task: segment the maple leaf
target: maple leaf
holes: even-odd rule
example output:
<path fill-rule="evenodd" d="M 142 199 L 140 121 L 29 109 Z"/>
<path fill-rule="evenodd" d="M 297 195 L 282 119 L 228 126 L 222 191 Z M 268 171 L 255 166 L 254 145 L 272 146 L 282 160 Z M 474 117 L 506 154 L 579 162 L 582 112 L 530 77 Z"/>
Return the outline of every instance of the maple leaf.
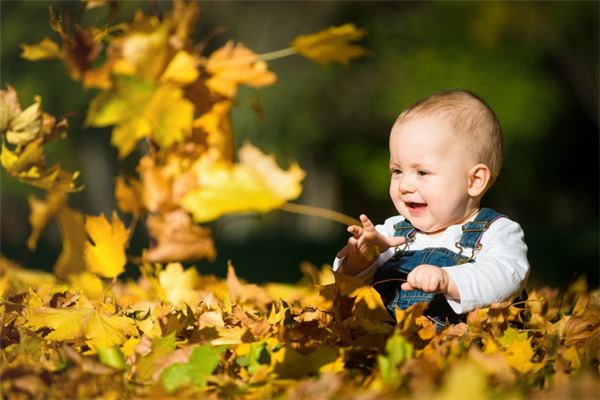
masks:
<path fill-rule="evenodd" d="M 336 372 L 343 370 L 343 356 L 338 348 L 328 346 L 323 344 L 318 346 L 315 350 L 307 354 L 302 354 L 289 345 L 285 346 L 278 351 L 271 354 L 271 362 L 274 372 L 281 378 L 302 378 L 312 373 L 329 371 Z"/>
<path fill-rule="evenodd" d="M 187 261 L 205 258 L 212 260 L 216 257 L 216 252 L 210 230 L 194 224 L 189 214 L 184 210 L 180 208 L 163 214 L 152 215 L 148 217 L 146 224 L 148 228 L 149 234 L 157 240 L 158 244 L 144 253 L 144 259 L 150 262 L 160 262 Z"/>
<path fill-rule="evenodd" d="M 53 267 L 54 274 L 61 278 L 65 278 L 74 273 L 78 273 L 84 271 L 86 266 L 84 255 L 84 248 L 86 237 L 83 214 L 80 212 L 65 206 L 60 211 L 58 215 L 58 220 L 62 243 L 62 250 Z"/>
<path fill-rule="evenodd" d="M 352 59 L 365 55 L 366 51 L 363 47 L 351 44 L 350 42 L 361 39 L 365 35 L 365 31 L 357 29 L 353 24 L 346 24 L 336 27 L 331 27 L 315 34 L 298 36 L 292 43 L 292 47 L 300 54 L 306 57 L 314 60 L 321 64 L 326 65 L 333 61 L 346 65 Z"/>
<path fill-rule="evenodd" d="M 44 337 L 50 341 L 65 341 L 83 338 L 87 339 L 86 343 L 92 347 L 108 347 L 123 343 L 127 336 L 137 334 L 133 321 L 129 318 L 98 310 L 91 306 L 60 309 L 56 309 L 48 307 L 31 308 L 27 313 L 25 325 L 31 329 L 50 328 L 54 330 Z"/>
<path fill-rule="evenodd" d="M 299 196 L 302 189 L 300 182 L 304 177 L 304 172 L 298 165 L 294 164 L 286 171 L 279 168 L 272 156 L 266 156 L 256 148 L 247 143 L 239 152 L 240 163 L 232 165 L 222 160 L 216 159 L 214 154 L 209 153 L 196 162 L 194 166 L 199 183 L 199 188 L 189 191 L 181 200 L 181 205 L 193 215 L 196 222 L 206 222 L 216 219 L 225 214 L 255 211 L 266 212 L 279 207 L 286 202 Z"/>
<path fill-rule="evenodd" d="M 361 286 L 353 291 L 349 296 L 350 298 L 354 298 L 354 302 L 352 310 L 354 315 L 360 319 L 370 319 L 380 321 L 392 321 L 392 320 L 384 305 L 378 292 L 372 286 Z"/>
<path fill-rule="evenodd" d="M 116 180 L 115 187 L 115 199 L 120 210 L 125 213 L 131 213 L 135 215 L 140 215 L 143 209 L 143 204 L 141 199 L 142 191 L 142 186 L 139 181 L 132 179 L 127 179 L 123 176 L 119 175 Z"/>
<path fill-rule="evenodd" d="M 195 268 L 189 268 L 184 271 L 183 266 L 179 263 L 171 263 L 166 266 L 165 270 L 161 271 L 158 276 L 159 282 L 164 291 L 163 298 L 176 306 L 182 306 L 186 304 L 194 306 L 200 301 L 200 295 L 195 289 L 199 282 L 199 277 Z"/>
<path fill-rule="evenodd" d="M 119 151 L 119 157 L 123 158 L 131 152 L 138 141 L 145 137 L 151 138 L 159 145 L 165 148 L 182 141 L 191 134 L 194 110 L 194 105 L 188 100 L 184 98 L 182 90 L 167 83 L 158 85 L 151 81 L 145 81 L 135 77 L 120 77 L 116 82 L 116 90 L 102 92 L 92 99 L 88 111 L 86 122 L 88 126 L 102 127 L 114 125 L 111 142 Z"/>
<path fill-rule="evenodd" d="M 31 105 L 21 112 L 12 115 L 8 114 L 8 120 L 6 125 L 2 131 L 6 133 L 6 138 L 8 143 L 16 145 L 24 145 L 34 140 L 41 134 L 42 120 L 41 101 L 39 97 L 36 97 L 36 101 Z M 10 110 L 10 106 L 6 104 L 1 106 L 3 113 L 7 113 L 7 110 Z M 0 101 L 5 102 L 8 96 L 1 96 Z"/>
<path fill-rule="evenodd" d="M 53 190 L 48 192 L 46 201 L 40 200 L 34 196 L 29 196 L 28 201 L 31 210 L 29 218 L 29 221 L 32 228 L 32 232 L 27 240 L 27 245 L 30 250 L 35 250 L 37 241 L 42 231 L 45 227 L 56 215 L 60 211 L 64 204 L 66 199 L 66 192 L 59 190 Z"/>
<path fill-rule="evenodd" d="M 169 393 L 181 386 L 188 385 L 194 385 L 198 387 L 202 387 L 206 386 L 207 378 L 219 364 L 221 353 L 226 349 L 223 347 L 215 347 L 208 345 L 202 345 L 195 348 L 190 356 L 188 363 L 176 363 L 170 366 L 163 371 L 160 377 L 162 384 Z"/>
<path fill-rule="evenodd" d="M 44 164 L 44 153 L 42 147 L 44 138 L 40 137 L 30 142 L 14 151 L 10 150 L 3 141 L 2 146 L 2 152 L 0 155 L 0 161 L 3 167 L 15 178 L 24 183 L 47 190 L 61 190 L 72 192 L 81 190 L 81 188 L 76 186 L 75 181 L 79 175 L 79 172 L 71 173 L 61 170 L 57 164 L 47 169 Z"/>
<path fill-rule="evenodd" d="M 116 213 L 117 212 L 113 212 L 111 225 L 102 213 L 98 217 L 90 216 L 86 217 L 85 227 L 86 231 L 90 237 L 92 242 L 86 242 L 84 246 L 84 257 L 88 270 L 97 274 L 103 277 L 112 278 L 117 276 L 123 272 L 126 262 L 126 257 L 124 249 L 128 239 L 128 232 Z"/>
<path fill-rule="evenodd" d="M 533 357 L 534 353 L 530 339 L 515 338 L 505 350 L 505 357 L 509 365 L 518 371 L 524 374 L 529 373 L 536 372 L 543 367 L 543 364 L 530 362 L 532 357 Z"/>
<path fill-rule="evenodd" d="M 209 111 L 203 114 L 193 122 L 194 128 L 199 128 L 203 130 L 207 133 L 207 137 L 206 141 L 209 146 L 216 148 L 225 159 L 230 159 L 231 155 L 230 150 L 232 138 L 231 115 L 230 114 L 233 101 L 227 100 L 214 103 Z"/>
<path fill-rule="evenodd" d="M 385 386 L 399 386 L 401 383 L 401 375 L 399 374 L 398 367 L 404 362 L 413 356 L 413 346 L 409 343 L 396 331 L 387 341 L 385 348 L 385 355 L 381 354 L 377 355 L 377 363 L 381 374 L 382 382 Z"/>
<path fill-rule="evenodd" d="M 235 97 L 238 85 L 243 84 L 255 87 L 259 87 L 273 84 L 277 80 L 276 75 L 267 69 L 267 64 L 258 57 L 256 53 L 247 48 L 242 43 L 234 44 L 231 40 L 222 47 L 212 53 L 206 63 L 206 69 L 212 76 L 206 81 L 206 85 L 213 91 L 230 98 Z"/>
<path fill-rule="evenodd" d="M 198 61 L 188 52 L 181 50 L 176 53 L 167 66 L 160 78 L 161 83 L 171 81 L 180 84 L 187 84 L 196 80 L 199 75 L 197 67 Z"/>
<path fill-rule="evenodd" d="M 21 45 L 22 51 L 21 57 L 31 61 L 34 61 L 46 59 L 62 59 L 62 53 L 57 43 L 50 39 L 46 37 L 41 41 L 37 44 L 32 45 L 24 44 Z"/>
<path fill-rule="evenodd" d="M 99 56 L 102 45 L 102 41 L 109 32 L 108 28 L 101 28 L 93 27 L 87 28 L 77 25 L 73 33 L 73 27 L 66 22 L 72 20 L 67 17 L 64 22 L 61 14 L 56 15 L 51 7 L 49 10 L 51 28 L 59 34 L 61 38 L 61 46 L 47 38 L 34 45 L 29 45 L 25 44 L 21 45 L 23 51 L 21 55 L 24 58 L 33 61 L 54 58 L 61 59 L 65 66 L 70 77 L 75 80 L 80 80 L 92 66 L 93 61 Z"/>

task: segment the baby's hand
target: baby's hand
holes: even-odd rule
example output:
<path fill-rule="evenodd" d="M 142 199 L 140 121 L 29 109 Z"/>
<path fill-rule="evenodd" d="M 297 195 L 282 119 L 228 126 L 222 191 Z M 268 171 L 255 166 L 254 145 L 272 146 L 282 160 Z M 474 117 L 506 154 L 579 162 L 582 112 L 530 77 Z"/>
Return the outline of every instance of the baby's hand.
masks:
<path fill-rule="evenodd" d="M 347 255 L 358 254 L 370 262 L 381 252 L 393 247 L 403 244 L 407 240 L 403 237 L 387 237 L 377 232 L 374 225 L 366 215 L 362 214 L 359 217 L 363 226 L 361 227 L 354 225 L 347 228 L 348 232 L 352 234 L 348 241 L 347 245 L 337 254 L 338 259 Z"/>
<path fill-rule="evenodd" d="M 407 281 L 401 285 L 401 290 L 419 290 L 430 293 L 447 293 L 451 282 L 451 278 L 447 272 L 441 268 L 433 265 L 423 264 L 413 269 L 407 276 Z"/>

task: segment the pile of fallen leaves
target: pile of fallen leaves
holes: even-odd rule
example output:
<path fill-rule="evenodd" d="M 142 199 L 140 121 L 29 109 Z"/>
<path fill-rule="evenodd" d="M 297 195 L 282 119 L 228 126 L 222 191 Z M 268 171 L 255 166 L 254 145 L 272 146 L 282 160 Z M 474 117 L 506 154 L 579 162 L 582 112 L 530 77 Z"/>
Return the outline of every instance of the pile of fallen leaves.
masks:
<path fill-rule="evenodd" d="M 225 280 L 199 275 L 194 267 L 184 269 L 181 264 L 145 265 L 138 281 L 103 280 L 88 272 L 73 275 L 67 283 L 49 274 L 23 269 L 3 258 L 1 266 L 2 312 L 2 392 L 6 398 L 286 398 L 294 399 L 365 398 L 481 399 L 486 398 L 592 398 L 597 395 L 600 336 L 600 298 L 598 292 L 588 292 L 584 279 L 574 283 L 564 293 L 548 288 L 530 291 L 528 301 L 500 303 L 468 313 L 467 323 L 441 327 L 424 315 L 425 304 L 418 304 L 406 311 L 397 311 L 395 322 L 389 317 L 376 291 L 353 278 L 308 265 L 302 266 L 306 279 L 295 285 L 269 283 L 261 286 L 240 281 L 231 265 Z"/>

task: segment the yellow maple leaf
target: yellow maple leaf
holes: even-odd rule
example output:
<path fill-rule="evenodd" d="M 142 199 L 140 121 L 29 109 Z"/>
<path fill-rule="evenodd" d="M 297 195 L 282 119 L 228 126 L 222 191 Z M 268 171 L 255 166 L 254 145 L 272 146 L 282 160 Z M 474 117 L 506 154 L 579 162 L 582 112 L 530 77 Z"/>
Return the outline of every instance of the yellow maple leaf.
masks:
<path fill-rule="evenodd" d="M 84 256 L 88 270 L 97 274 L 100 276 L 110 278 L 115 277 L 123 272 L 126 262 L 126 257 L 124 248 L 128 238 L 128 232 L 124 225 L 115 212 L 113 212 L 112 220 L 112 224 L 107 221 L 103 214 L 97 217 L 91 216 L 87 216 L 85 224 L 85 229 L 93 242 L 86 242 L 84 246 Z"/>
<path fill-rule="evenodd" d="M 42 231 L 48 223 L 61 209 L 64 204 L 66 197 L 65 191 L 53 190 L 48 192 L 46 201 L 41 200 L 32 195 L 28 197 L 28 201 L 31 210 L 30 212 L 29 221 L 32 228 L 31 234 L 27 240 L 27 245 L 30 250 L 35 250 L 38 239 Z"/>
<path fill-rule="evenodd" d="M 85 295 L 90 299 L 95 300 L 99 300 L 103 298 L 104 294 L 104 286 L 102 281 L 99 277 L 94 274 L 87 271 L 82 271 L 84 272 L 69 275 L 68 279 L 71 285 L 75 288 L 82 290 Z"/>
<path fill-rule="evenodd" d="M 221 94 L 230 98 L 234 98 L 237 91 L 237 87 L 241 84 L 257 87 L 266 86 L 275 83 L 277 79 L 275 74 L 267 69 L 267 64 L 258 57 L 258 55 L 239 42 L 236 46 L 230 40 L 222 47 L 213 52 L 206 63 L 206 69 L 212 76 L 206 81 L 206 85 L 214 92 Z"/>
<path fill-rule="evenodd" d="M 505 357 L 509 365 L 522 373 L 526 373 L 535 372 L 541 368 L 545 364 L 531 362 L 531 358 L 533 357 L 534 353 L 531 343 L 531 338 L 525 340 L 521 339 L 514 339 L 505 351 Z"/>
<path fill-rule="evenodd" d="M 139 181 L 132 179 L 127 179 L 123 176 L 119 175 L 116 180 L 115 185 L 115 199 L 120 210 L 125 213 L 131 213 L 135 215 L 140 215 L 143 209 L 142 199 L 141 198 L 142 186 Z"/>
<path fill-rule="evenodd" d="M 232 100 L 225 100 L 214 103 L 211 109 L 195 120 L 193 124 L 194 128 L 199 128 L 207 133 L 207 140 L 208 145 L 215 148 L 227 159 L 230 155 L 230 150 L 232 138 L 231 115 Z"/>
<path fill-rule="evenodd" d="M 61 278 L 66 278 L 71 274 L 81 272 L 85 270 L 84 247 L 86 236 L 84 225 L 84 217 L 82 213 L 66 206 L 61 209 L 58 215 L 58 221 L 61 234 L 62 244 L 62 250 L 54 265 L 53 270 L 56 275 Z"/>
<path fill-rule="evenodd" d="M 81 190 L 81 188 L 76 186 L 75 181 L 79 175 L 78 171 L 71 173 L 61 170 L 57 164 L 47 169 L 44 164 L 44 153 L 42 147 L 44 137 L 39 137 L 14 151 L 10 150 L 3 141 L 2 146 L 2 152 L 0 155 L 0 161 L 2 165 L 13 177 L 26 184 L 47 190 L 61 190 L 72 192 Z"/>
<path fill-rule="evenodd" d="M 198 178 L 199 188 L 190 191 L 182 197 L 180 204 L 193 215 L 196 222 L 206 222 L 216 219 L 225 214 L 244 212 L 266 212 L 279 207 L 286 202 L 299 196 L 302 189 L 300 182 L 304 177 L 304 172 L 297 164 L 293 164 L 287 171 L 280 169 L 272 156 L 266 156 L 258 149 L 247 143 L 239 152 L 240 163 L 232 165 L 210 152 L 195 163 L 193 167 Z"/>
<path fill-rule="evenodd" d="M 26 326 L 32 329 L 50 328 L 54 330 L 44 338 L 50 341 L 74 340 L 80 338 L 86 338 L 89 347 L 107 347 L 123 343 L 129 335 L 134 335 L 137 331 L 132 320 L 126 317 L 116 315 L 98 310 L 91 306 L 74 308 L 58 309 L 47 307 L 31 308 L 28 312 Z"/>
<path fill-rule="evenodd" d="M 346 65 L 352 59 L 365 55 L 366 51 L 363 47 L 352 44 L 349 42 L 361 39 L 365 34 L 364 30 L 357 29 L 353 24 L 346 24 L 336 27 L 331 27 L 315 34 L 309 35 L 304 35 L 296 37 L 292 43 L 292 47 L 300 54 L 317 62 L 324 65 L 328 64 L 333 61 Z"/>
<path fill-rule="evenodd" d="M 184 271 L 182 264 L 178 263 L 169 263 L 164 270 L 159 273 L 158 278 L 161 288 L 164 290 L 161 297 L 176 306 L 185 306 L 185 304 L 195 307 L 200 299 L 200 294 L 195 289 L 199 281 L 199 276 L 194 266 Z"/>
<path fill-rule="evenodd" d="M 195 81 L 198 77 L 197 61 L 190 53 L 181 50 L 176 53 L 167 66 L 164 72 L 160 77 L 160 81 L 165 82 L 169 81 L 181 84 L 187 84 Z"/>
<path fill-rule="evenodd" d="M 194 105 L 184 97 L 182 89 L 167 83 L 158 85 L 150 81 L 143 81 L 137 78 L 129 77 L 121 77 L 117 82 L 118 90 L 101 92 L 90 103 L 86 120 L 86 125 L 100 127 L 115 125 L 112 133 L 111 142 L 119 151 L 119 157 L 123 158 L 131 152 L 139 140 L 145 137 L 152 138 L 160 147 L 168 147 L 176 143 L 181 142 L 192 133 Z"/>

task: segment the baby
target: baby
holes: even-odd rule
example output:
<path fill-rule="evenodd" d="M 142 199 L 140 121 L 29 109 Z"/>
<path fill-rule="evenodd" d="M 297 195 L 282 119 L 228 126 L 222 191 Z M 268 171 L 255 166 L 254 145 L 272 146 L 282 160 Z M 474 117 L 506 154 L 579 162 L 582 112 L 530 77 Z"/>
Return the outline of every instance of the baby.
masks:
<path fill-rule="evenodd" d="M 453 90 L 437 93 L 416 103 L 398 117 L 390 133 L 390 196 L 399 215 L 387 219 L 383 225 L 374 226 L 366 215 L 359 216 L 363 226 L 350 226 L 347 231 L 352 235 L 345 246 L 340 250 L 334 263 L 334 270 L 370 281 L 393 316 L 397 307 L 404 309 L 417 302 L 429 302 L 428 314 L 439 321 L 457 322 L 470 310 L 510 299 L 521 292 L 530 272 L 523 232 L 519 224 L 491 209 L 480 207 L 482 197 L 498 176 L 502 160 L 502 131 L 494 112 L 477 96 L 467 91 Z"/>

